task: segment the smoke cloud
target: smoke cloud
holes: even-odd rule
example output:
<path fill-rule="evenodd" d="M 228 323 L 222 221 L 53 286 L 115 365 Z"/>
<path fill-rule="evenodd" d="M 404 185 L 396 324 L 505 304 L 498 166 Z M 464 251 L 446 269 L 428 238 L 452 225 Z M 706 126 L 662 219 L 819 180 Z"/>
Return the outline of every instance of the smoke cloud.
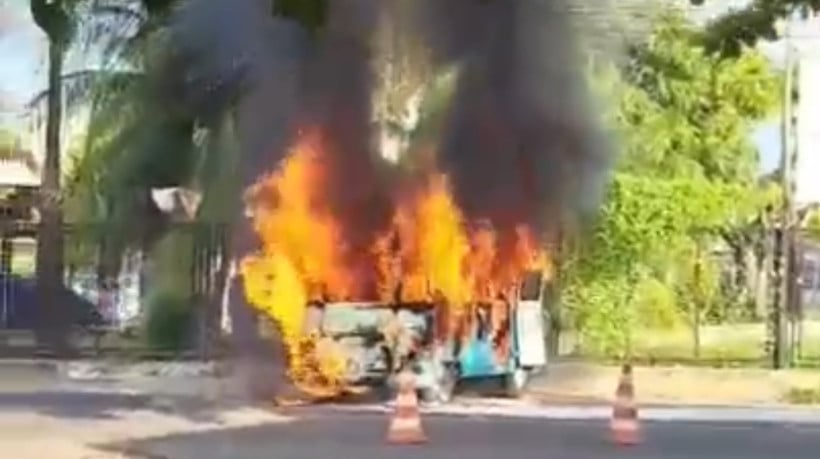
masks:
<path fill-rule="evenodd" d="M 611 157 L 604 134 L 593 115 L 569 13 L 574 0 L 415 0 L 401 11 L 412 11 L 411 31 L 425 40 L 438 69 L 456 62 L 459 70 L 455 95 L 447 114 L 437 153 L 438 168 L 448 175 L 456 200 L 469 221 L 489 220 L 507 234 L 514 225 L 525 224 L 543 235 L 555 229 L 563 215 L 589 209 L 598 203 Z M 296 22 L 272 16 L 270 0 L 188 0 L 174 17 L 174 38 L 186 59 L 186 101 L 204 111 L 216 110 L 238 100 L 244 182 L 248 183 L 280 162 L 302 127 L 321 127 L 327 155 L 327 203 L 345 233 L 343 237 L 352 253 L 361 253 L 386 226 L 393 207 L 394 181 L 381 167 L 373 141 L 371 103 L 375 83 L 371 43 L 388 1 L 331 0 L 326 25 L 314 39 Z"/>
<path fill-rule="evenodd" d="M 438 62 L 458 62 L 460 71 L 455 99 L 449 113 L 439 154 L 439 165 L 448 173 L 458 202 L 470 219 L 488 219 L 498 226 L 526 224 L 543 232 L 554 228 L 563 212 L 585 210 L 598 201 L 610 158 L 603 134 L 591 113 L 582 66 L 577 57 L 568 10 L 572 5 L 572 0 L 455 0 L 451 1 L 421 0 L 416 15 L 416 29 L 425 36 Z"/>
<path fill-rule="evenodd" d="M 376 234 L 384 229 L 391 215 L 390 187 L 387 176 L 379 168 L 379 156 L 374 147 L 372 98 L 375 82 L 371 45 L 385 3 L 368 0 L 335 0 L 330 2 L 326 26 L 322 38 L 308 63 L 305 85 L 303 91 L 305 104 L 300 119 L 306 120 L 306 126 L 320 126 L 327 155 L 327 181 L 326 199 L 331 211 L 340 224 L 350 254 L 365 254 Z"/>
<path fill-rule="evenodd" d="M 171 41 L 184 62 L 184 80 L 184 90 L 188 104 L 198 113 L 220 113 L 231 104 L 237 105 L 243 163 L 243 182 L 251 181 L 284 156 L 299 104 L 299 87 L 305 60 L 309 55 L 308 33 L 293 21 L 271 17 L 270 0 L 189 0 L 181 6 L 174 16 Z"/>
<path fill-rule="evenodd" d="M 223 112 L 225 107 L 238 102 L 239 137 L 242 154 L 242 180 L 244 188 L 277 167 L 302 134 L 318 128 L 322 141 L 324 182 L 320 191 L 321 203 L 338 222 L 351 270 L 362 264 L 362 276 L 368 275 L 369 248 L 376 235 L 386 228 L 392 213 L 390 181 L 373 143 L 372 98 L 375 82 L 371 44 L 382 15 L 383 3 L 369 0 L 335 0 L 328 2 L 326 21 L 319 35 L 312 35 L 294 20 L 273 16 L 272 0 L 189 0 L 178 10 L 173 22 L 173 39 L 185 68 L 185 100 L 198 114 Z M 235 248 L 241 253 L 252 252 L 257 241 L 253 234 L 236 234 Z"/>
<path fill-rule="evenodd" d="M 611 156 L 605 138 L 592 113 L 569 13 L 574 0 L 416 0 L 402 11 L 413 11 L 412 32 L 424 38 L 439 69 L 454 62 L 460 67 L 455 98 L 448 112 L 438 152 L 439 168 L 448 175 L 457 201 L 470 221 L 486 219 L 503 228 L 525 223 L 541 233 L 555 228 L 561 214 L 592 208 L 599 200 Z M 190 0 L 180 12 L 175 29 L 179 41 L 193 51 L 187 88 L 203 88 L 191 98 L 218 105 L 240 96 L 241 132 L 247 175 L 279 162 L 301 126 L 321 126 L 328 154 L 328 202 L 354 252 L 364 248 L 389 219 L 391 186 L 379 165 L 373 143 L 371 100 L 374 82 L 371 42 L 388 1 L 330 0 L 327 23 L 315 42 L 297 23 L 271 16 L 270 0 Z"/>

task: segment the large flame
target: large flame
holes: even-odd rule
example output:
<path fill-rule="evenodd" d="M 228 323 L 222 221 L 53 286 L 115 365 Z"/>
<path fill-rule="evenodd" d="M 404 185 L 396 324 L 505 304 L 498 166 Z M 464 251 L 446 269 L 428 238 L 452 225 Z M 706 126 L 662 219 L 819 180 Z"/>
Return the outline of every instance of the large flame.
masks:
<path fill-rule="evenodd" d="M 352 281 L 342 266 L 338 226 L 324 205 L 323 194 L 324 176 L 322 150 L 318 133 L 306 134 L 276 172 L 265 177 L 248 192 L 254 226 L 262 245 L 261 250 L 243 260 L 242 269 L 246 296 L 251 303 L 277 322 L 288 352 L 290 375 L 296 384 L 310 391 L 333 391 L 342 387 L 343 365 L 333 352 L 314 352 L 317 348 L 317 339 L 304 331 L 304 322 L 307 302 L 312 297 L 320 295 L 324 287 L 336 292 L 346 292 Z"/>
<path fill-rule="evenodd" d="M 370 287 L 360 278 L 362 271 L 349 263 L 339 221 L 328 206 L 328 162 L 320 133 L 315 131 L 302 135 L 278 170 L 262 178 L 247 194 L 255 230 L 261 241 L 261 250 L 243 260 L 242 269 L 246 294 L 250 303 L 277 322 L 288 350 L 290 375 L 297 385 L 315 392 L 332 393 L 343 390 L 344 357 L 331 345 L 305 330 L 306 303 L 315 299 L 344 299 L 379 300 L 383 302 L 427 302 L 439 308 L 438 334 L 451 335 L 459 332 L 455 322 L 468 317 L 477 303 L 503 306 L 504 296 L 525 271 L 544 268 L 545 258 L 535 234 L 523 224 L 495 228 L 486 220 L 471 228 L 453 199 L 446 175 L 433 171 L 406 193 L 397 193 L 394 216 L 382 233 L 374 236 L 367 268 L 379 282 Z"/>
<path fill-rule="evenodd" d="M 376 254 L 382 265 L 394 265 L 399 269 L 383 270 L 381 277 L 382 291 L 389 291 L 391 287 L 401 284 L 401 291 L 397 299 L 404 302 L 418 302 L 431 300 L 433 293 L 438 292 L 453 304 L 461 304 L 470 300 L 470 288 L 464 277 L 464 261 L 470 249 L 468 239 L 465 233 L 461 214 L 450 195 L 445 176 L 435 175 L 430 178 L 425 187 L 406 201 L 400 203 L 392 222 L 392 227 L 376 244 Z M 381 298 L 388 301 L 394 298 Z"/>

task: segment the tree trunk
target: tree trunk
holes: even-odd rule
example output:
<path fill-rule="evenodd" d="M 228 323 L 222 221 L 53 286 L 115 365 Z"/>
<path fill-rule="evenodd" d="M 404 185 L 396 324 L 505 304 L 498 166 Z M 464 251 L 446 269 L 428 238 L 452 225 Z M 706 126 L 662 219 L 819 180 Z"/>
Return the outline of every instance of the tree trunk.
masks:
<path fill-rule="evenodd" d="M 95 231 L 97 239 L 97 268 L 96 272 L 98 287 L 105 285 L 118 278 L 122 267 L 122 263 L 123 251 L 119 239 L 109 227 L 103 227 L 101 232 Z M 110 198 L 106 198 L 105 201 L 104 219 L 108 220 L 114 211 L 114 204 Z"/>
<path fill-rule="evenodd" d="M 208 361 L 216 355 L 222 341 L 221 324 L 223 320 L 222 315 L 222 305 L 224 295 L 230 281 L 230 269 L 231 257 L 229 244 L 230 240 L 226 230 L 226 225 L 220 224 L 216 229 L 216 233 L 213 242 L 217 245 L 213 254 L 216 264 L 215 272 L 213 276 L 214 285 L 207 297 L 206 311 L 204 329 L 204 339 L 201 358 Z M 213 258 L 210 264 L 213 268 Z"/>
<path fill-rule="evenodd" d="M 693 345 L 693 357 L 699 360 L 701 353 L 701 337 L 700 332 L 701 324 L 702 302 L 704 297 L 701 284 L 702 274 L 702 249 L 700 239 L 696 243 L 696 251 L 694 273 L 694 294 L 691 302 L 692 333 Z"/>
<path fill-rule="evenodd" d="M 39 210 L 41 219 L 37 243 L 37 251 L 38 321 L 37 338 L 40 345 L 46 344 L 57 355 L 68 352 L 68 315 L 61 305 L 61 294 L 64 289 L 62 276 L 63 272 L 63 219 L 60 201 L 61 150 L 62 100 L 62 91 L 61 78 L 64 60 L 65 44 L 57 40 L 49 40 L 49 69 L 48 80 L 49 86 L 45 149 L 45 160 L 42 176 L 41 196 Z"/>

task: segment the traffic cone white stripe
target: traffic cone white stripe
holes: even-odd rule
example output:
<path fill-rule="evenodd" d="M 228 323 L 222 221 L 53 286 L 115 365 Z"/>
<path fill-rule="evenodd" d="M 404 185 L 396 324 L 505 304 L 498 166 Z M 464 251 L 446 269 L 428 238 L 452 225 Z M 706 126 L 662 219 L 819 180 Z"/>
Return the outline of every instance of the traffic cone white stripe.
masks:
<path fill-rule="evenodd" d="M 632 431 L 634 432 L 639 430 L 637 422 L 633 420 L 625 419 L 612 419 L 610 425 L 613 430 L 624 431 Z"/>
<path fill-rule="evenodd" d="M 393 420 L 391 428 L 400 430 L 405 429 L 414 429 L 420 427 L 420 422 L 416 419 L 407 418 L 401 417 L 397 417 Z"/>
<path fill-rule="evenodd" d="M 390 423 L 387 438 L 388 442 L 396 444 L 414 444 L 426 442 L 426 438 L 423 431 L 418 406 L 418 400 L 415 393 L 415 383 L 412 374 L 405 373 L 400 375 L 398 379 L 399 385 L 399 392 L 396 397 L 395 410 L 393 417 Z"/>

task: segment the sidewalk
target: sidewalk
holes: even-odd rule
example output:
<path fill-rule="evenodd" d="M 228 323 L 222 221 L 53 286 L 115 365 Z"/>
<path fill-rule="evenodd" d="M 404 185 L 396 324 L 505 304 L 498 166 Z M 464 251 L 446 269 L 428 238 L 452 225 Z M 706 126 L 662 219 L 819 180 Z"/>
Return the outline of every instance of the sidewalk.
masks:
<path fill-rule="evenodd" d="M 820 370 L 788 370 L 776 371 L 748 368 L 709 368 L 673 366 L 669 367 L 636 367 L 633 372 L 638 401 L 644 405 L 665 406 L 674 405 L 736 407 L 762 406 L 775 407 L 792 405 L 794 401 L 790 395 L 796 390 L 815 391 L 820 395 Z M 78 387 L 104 387 L 111 390 L 133 391 L 162 395 L 209 394 L 216 398 L 229 384 L 226 365 L 214 362 L 158 362 L 80 361 L 62 362 L 31 360 L 0 360 L 0 389 L 13 385 L 25 388 L 41 382 L 46 385 L 51 381 Z M 533 377 L 525 398 L 534 402 L 561 405 L 592 405 L 607 404 L 611 400 L 619 375 L 619 367 L 575 362 L 558 362 L 550 365 L 545 373 Z"/>

